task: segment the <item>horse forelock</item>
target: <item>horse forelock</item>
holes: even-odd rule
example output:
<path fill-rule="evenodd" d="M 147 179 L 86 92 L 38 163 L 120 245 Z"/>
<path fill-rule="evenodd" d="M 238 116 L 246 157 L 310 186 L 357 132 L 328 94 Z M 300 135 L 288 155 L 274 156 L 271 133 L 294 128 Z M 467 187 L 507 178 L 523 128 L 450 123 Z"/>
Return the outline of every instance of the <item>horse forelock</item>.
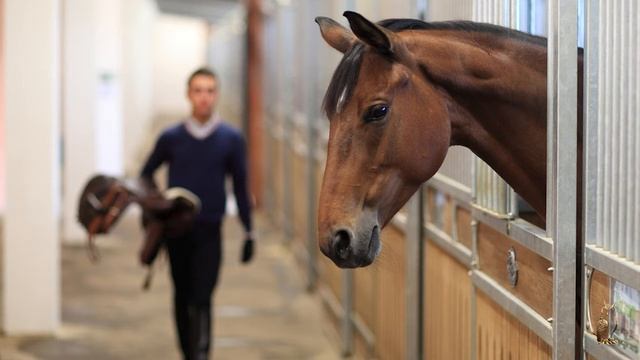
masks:
<path fill-rule="evenodd" d="M 365 45 L 357 43 L 345 53 L 341 61 L 335 70 L 325 95 L 323 103 L 323 107 L 324 111 L 328 117 L 341 112 L 346 102 L 348 102 L 352 95 L 357 82 L 362 62 Z"/>

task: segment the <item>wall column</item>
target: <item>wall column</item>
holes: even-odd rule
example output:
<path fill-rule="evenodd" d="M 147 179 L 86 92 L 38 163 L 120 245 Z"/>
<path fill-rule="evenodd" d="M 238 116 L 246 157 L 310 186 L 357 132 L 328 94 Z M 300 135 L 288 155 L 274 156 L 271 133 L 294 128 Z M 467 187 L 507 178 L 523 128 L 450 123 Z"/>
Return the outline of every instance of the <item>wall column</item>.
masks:
<path fill-rule="evenodd" d="M 5 104 L 6 206 L 2 254 L 2 329 L 6 334 L 35 333 L 51 333 L 60 326 L 60 247 L 59 236 L 60 192 L 60 0 L 5 0 L 3 33 L 5 61 L 4 73 L 6 90 Z"/>

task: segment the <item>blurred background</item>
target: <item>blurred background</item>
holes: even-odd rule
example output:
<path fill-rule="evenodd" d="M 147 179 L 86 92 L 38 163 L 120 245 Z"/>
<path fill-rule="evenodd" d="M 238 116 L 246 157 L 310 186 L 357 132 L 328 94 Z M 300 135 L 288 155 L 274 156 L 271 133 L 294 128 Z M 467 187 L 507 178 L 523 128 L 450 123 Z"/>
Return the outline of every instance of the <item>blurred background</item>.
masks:
<path fill-rule="evenodd" d="M 133 179 L 161 129 L 189 115 L 185 80 L 199 66 L 211 66 L 219 75 L 221 98 L 218 109 L 223 118 L 243 131 L 248 141 L 251 191 L 255 201 L 258 244 L 257 258 L 250 266 L 238 265 L 241 231 L 230 197 L 225 228 L 225 262 L 215 299 L 214 359 L 337 359 L 345 357 L 389 359 L 551 358 L 565 340 L 552 333 L 551 322 L 576 318 L 575 311 L 553 312 L 554 287 L 559 281 L 550 270 L 562 262 L 554 257 L 552 232 L 533 220 L 531 208 L 482 161 L 463 148 L 452 147 L 440 172 L 430 180 L 384 230 L 384 253 L 370 268 L 343 271 L 319 253 L 315 234 L 317 198 L 324 166 L 329 123 L 321 112 L 322 96 L 342 55 L 324 43 L 313 18 L 326 15 L 346 24 L 342 11 L 355 10 L 372 20 L 410 18 L 434 21 L 462 19 L 493 23 L 545 37 L 550 29 L 557 33 L 547 14 L 559 14 L 543 0 L 0 0 L 0 316 L 0 359 L 178 359 L 172 324 L 168 262 L 161 260 L 150 292 L 139 289 L 145 273 L 135 258 L 142 239 L 138 207 L 132 205 L 111 234 L 97 238 L 102 260 L 93 265 L 87 255 L 85 233 L 76 220 L 77 197 L 88 178 L 96 172 Z M 584 275 L 589 288 L 583 309 L 597 321 L 601 304 L 624 297 L 628 312 L 624 341 L 637 347 L 610 353 L 598 344 L 586 326 L 584 336 L 586 352 L 599 359 L 638 358 L 639 310 L 640 216 L 634 166 L 640 158 L 640 146 L 630 136 L 627 140 L 630 155 L 612 145 L 640 128 L 634 125 L 640 107 L 637 57 L 640 47 L 636 38 L 640 8 L 636 1 L 569 0 L 579 21 L 563 23 L 561 28 L 575 26 L 578 45 L 586 47 L 590 106 L 584 118 L 592 121 L 588 154 L 601 160 L 589 192 L 584 269 L 568 281 Z M 511 283 L 506 260 L 518 251 L 519 278 L 517 285 Z M 620 164 L 614 173 L 606 164 Z"/>
<path fill-rule="evenodd" d="M 382 17 L 418 17 L 427 2 L 419 1 L 163 0 L 0 0 L 0 110 L 0 209 L 2 225 L 0 268 L 0 358 L 177 358 L 170 314 L 170 286 L 167 280 L 167 265 L 160 265 L 153 289 L 147 294 L 138 289 L 144 273 L 134 259 L 142 238 L 138 224 L 139 211 L 134 204 L 111 234 L 98 238 L 102 261 L 92 265 L 86 255 L 86 234 L 75 218 L 79 193 L 91 174 L 102 173 L 120 177 L 135 177 L 161 129 L 189 115 L 185 79 L 199 66 L 209 66 L 218 73 L 222 92 L 218 109 L 223 118 L 244 131 L 249 147 L 251 188 L 256 205 L 261 243 L 254 267 L 241 268 L 228 259 L 218 292 L 214 354 L 222 358 L 335 358 L 342 354 L 340 335 L 328 340 L 340 330 L 329 324 L 315 290 L 318 266 L 303 256 L 316 255 L 314 229 L 315 203 L 328 127 L 320 112 L 323 92 L 341 56 L 323 43 L 313 18 L 320 15 L 342 18 L 342 11 L 354 9 L 375 20 Z M 229 259 L 237 259 L 239 223 L 232 217 L 227 228 Z M 266 330 L 279 324 L 272 319 L 281 317 L 281 330 Z M 300 310 L 288 305 L 301 300 Z M 233 197 L 228 207 L 234 215 Z"/>

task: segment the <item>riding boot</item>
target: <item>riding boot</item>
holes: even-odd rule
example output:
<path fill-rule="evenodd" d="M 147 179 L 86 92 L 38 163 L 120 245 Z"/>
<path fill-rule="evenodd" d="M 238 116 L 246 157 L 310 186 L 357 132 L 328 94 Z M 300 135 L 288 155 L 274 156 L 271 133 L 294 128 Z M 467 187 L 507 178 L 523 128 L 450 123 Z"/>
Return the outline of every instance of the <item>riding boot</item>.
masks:
<path fill-rule="evenodd" d="M 207 360 L 208 358 L 210 345 L 210 327 L 211 323 L 209 306 L 189 306 L 189 348 L 190 360 Z"/>
<path fill-rule="evenodd" d="M 185 360 L 189 360 L 189 322 L 190 320 L 188 308 L 185 301 L 176 298 L 174 301 L 174 316 L 177 333 L 182 353 Z"/>

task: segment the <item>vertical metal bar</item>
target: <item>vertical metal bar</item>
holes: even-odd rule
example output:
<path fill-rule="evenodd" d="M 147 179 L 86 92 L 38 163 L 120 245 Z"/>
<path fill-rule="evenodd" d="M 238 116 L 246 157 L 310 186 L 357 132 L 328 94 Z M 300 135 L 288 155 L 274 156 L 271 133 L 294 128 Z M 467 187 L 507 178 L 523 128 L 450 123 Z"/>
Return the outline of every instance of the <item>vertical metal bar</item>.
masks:
<path fill-rule="evenodd" d="M 470 318 L 471 334 L 470 339 L 471 343 L 470 356 L 471 360 L 476 360 L 478 356 L 477 318 L 477 291 L 471 280 L 471 311 Z M 472 262 L 471 266 L 472 270 L 479 268 L 478 257 L 478 249 L 477 245 L 478 239 L 478 222 L 475 220 L 471 220 L 471 232 Z M 470 270 L 469 274 L 471 274 Z"/>
<path fill-rule="evenodd" d="M 592 244 L 601 243 L 597 233 L 598 213 L 598 201 L 600 197 L 598 191 L 599 180 L 598 173 L 598 147 L 600 140 L 598 131 L 600 110 L 599 93 L 600 55 L 599 46 L 600 42 L 599 25 L 600 16 L 598 5 L 599 0 L 588 0 L 585 5 L 586 15 L 584 67 L 584 111 L 585 115 L 584 136 L 584 152 L 585 160 L 583 180 L 584 185 L 583 210 L 583 222 L 585 238 L 585 243 Z"/>
<path fill-rule="evenodd" d="M 602 15 L 605 13 L 601 6 L 604 0 L 597 0 L 597 9 L 591 17 L 597 25 L 589 23 L 588 28 L 597 27 L 597 31 L 594 31 L 592 37 L 597 39 L 597 68 L 596 75 L 592 77 L 597 79 L 597 82 L 591 86 L 592 91 L 597 91 L 597 117 L 596 121 L 598 134 L 597 147 L 595 151 L 596 164 L 593 166 L 597 168 L 596 199 L 595 211 L 597 217 L 597 221 L 595 225 L 596 237 L 596 244 L 602 248 L 604 245 L 602 225 L 604 221 L 604 199 L 603 195 L 604 191 L 604 162 L 602 161 L 602 156 L 605 146 L 604 142 L 605 134 L 605 105 L 604 88 L 606 77 L 604 55 L 604 40 L 606 33 L 606 17 Z M 596 58 L 595 49 L 593 58 Z M 594 41 L 590 48 L 593 48 Z M 589 0 L 595 2 L 596 0 Z"/>
<path fill-rule="evenodd" d="M 634 65 L 637 61 L 633 53 L 633 41 L 632 31 L 634 24 L 637 20 L 630 16 L 634 9 L 633 4 L 638 1 L 626 0 L 626 6 L 624 23 L 625 43 L 625 52 L 624 56 L 625 68 L 625 72 L 624 76 L 625 82 L 625 130 L 624 134 L 626 141 L 623 151 L 625 155 L 625 188 L 624 192 L 625 210 L 625 227 L 624 231 L 625 237 L 625 258 L 632 260 L 634 255 L 634 242 L 633 231 L 634 221 L 633 217 L 634 205 L 633 201 L 636 178 L 635 175 L 636 169 L 633 168 L 633 147 L 634 141 L 633 134 L 635 127 L 635 123 L 637 119 L 633 118 L 633 94 L 632 90 L 633 84 Z"/>
<path fill-rule="evenodd" d="M 490 200 L 491 198 L 490 209 L 491 209 L 495 211 L 499 211 L 498 208 L 498 198 L 499 194 L 497 181 L 495 173 L 487 166 L 488 174 L 490 181 L 490 185 L 491 185 L 489 193 L 490 193 Z"/>
<path fill-rule="evenodd" d="M 519 14 L 518 0 L 510 0 L 509 7 L 509 23 L 511 28 L 518 29 L 519 27 L 519 18 L 518 14 Z"/>
<path fill-rule="evenodd" d="M 635 71 L 630 73 L 635 74 L 635 99 L 632 101 L 636 104 L 635 113 L 633 119 L 636 125 L 635 138 L 635 165 L 634 167 L 637 171 L 640 170 L 640 126 L 637 122 L 640 117 L 640 65 L 635 62 Z M 635 214 L 634 223 L 636 228 L 635 233 L 636 244 L 634 260 L 638 263 L 640 263 L 640 246 L 637 242 L 640 237 L 640 188 L 636 187 L 635 200 L 634 199 L 635 209 Z M 635 51 L 634 58 L 636 59 L 640 58 L 640 36 L 635 36 Z M 640 4 L 636 3 L 634 19 L 640 19 Z M 635 28 L 634 34 L 640 34 L 640 21 L 634 21 L 636 29 Z"/>
<path fill-rule="evenodd" d="M 308 255 L 307 270 L 307 289 L 310 290 L 315 287 L 318 277 L 316 259 L 317 259 L 318 247 L 316 239 L 316 215 L 317 183 L 315 153 L 317 144 L 318 134 L 317 128 L 315 124 L 320 116 L 319 109 L 315 104 L 318 97 L 317 87 L 312 85 L 308 85 L 306 104 L 307 112 L 307 149 L 306 160 L 307 182 L 307 251 Z M 307 24 L 306 31 L 307 70 L 318 69 L 318 48 L 312 40 L 312 35 L 316 36 L 315 32 L 310 31 L 311 24 Z M 306 5 L 306 14 L 305 19 L 310 17 L 317 13 L 318 7 L 317 2 L 308 2 Z M 311 78 L 310 84 L 315 84 L 318 80 L 314 71 L 305 71 Z"/>
<path fill-rule="evenodd" d="M 346 357 L 351 355 L 353 352 L 353 346 L 354 328 L 352 319 L 353 307 L 353 269 L 344 269 L 342 272 L 342 298 L 343 316 L 341 325 L 342 355 Z"/>
<path fill-rule="evenodd" d="M 478 203 L 477 194 L 477 185 L 478 171 L 476 162 L 475 157 L 476 159 L 475 155 L 471 155 L 471 187 L 470 185 L 471 191 L 471 201 L 474 203 Z"/>
<path fill-rule="evenodd" d="M 605 144 L 603 163 L 605 167 L 604 172 L 605 180 L 603 190 L 604 215 L 602 224 L 603 230 L 603 236 L 605 243 L 605 249 L 610 250 L 613 248 L 612 239 L 610 232 L 610 228 L 612 209 L 611 198 L 610 194 L 611 190 L 612 176 L 612 142 L 613 134 L 611 133 L 612 113 L 612 69 L 613 65 L 611 47 L 613 34 L 612 27 L 613 20 L 612 11 L 612 6 L 607 6 L 605 0 L 602 9 L 605 9 L 606 13 L 605 17 L 606 21 L 606 43 L 605 41 L 606 50 L 605 89 L 604 87 L 605 97 L 606 111 L 604 120 L 605 128 L 604 140 Z"/>
<path fill-rule="evenodd" d="M 547 139 L 548 143 L 547 200 L 547 221 L 548 231 L 554 240 L 553 305 L 553 359 L 575 359 L 576 347 L 576 275 L 577 269 L 576 248 L 576 186 L 577 166 L 576 162 L 577 148 L 577 13 L 577 0 L 550 0 L 548 11 L 548 133 Z"/>
<path fill-rule="evenodd" d="M 491 190 L 490 175 L 487 167 L 485 162 L 481 160 L 480 159 L 480 163 L 482 167 L 483 171 L 484 179 L 483 178 L 484 185 L 482 189 L 483 192 L 484 202 L 483 206 L 489 208 L 491 207 Z"/>
<path fill-rule="evenodd" d="M 636 49 L 636 41 L 637 33 L 633 32 L 637 26 L 637 20 L 634 16 L 638 2 L 630 0 L 627 11 L 627 28 L 628 38 L 626 60 L 628 65 L 625 76 L 628 78 L 627 89 L 627 122 L 628 126 L 627 135 L 627 161 L 626 166 L 627 172 L 627 206 L 626 210 L 627 214 L 626 231 L 627 235 L 626 239 L 627 243 L 626 255 L 629 260 L 635 261 L 636 235 L 635 237 L 636 217 L 635 211 L 639 204 L 634 203 L 635 196 L 637 189 L 636 182 L 636 177 L 638 174 L 638 169 L 634 168 L 637 155 L 635 152 L 635 146 L 638 141 L 634 138 L 637 127 L 637 119 L 635 109 L 638 104 L 635 103 L 635 81 L 634 77 L 637 70 L 637 59 L 638 53 Z"/>
<path fill-rule="evenodd" d="M 613 48 L 611 53 L 613 74 L 612 83 L 612 116 L 611 121 L 613 134 L 612 141 L 612 179 L 611 184 L 612 188 L 611 195 L 611 202 L 612 216 L 610 226 L 610 234 L 612 241 L 612 246 L 611 251 L 616 254 L 619 254 L 620 248 L 620 240 L 617 231 L 617 222 L 620 216 L 618 206 L 618 193 L 620 186 L 618 182 L 619 178 L 619 159 L 620 149 L 619 145 L 620 133 L 620 80 L 620 71 L 619 56 L 616 55 L 620 52 L 620 39 L 619 35 L 620 15 L 620 1 L 613 2 L 612 42 Z"/>
<path fill-rule="evenodd" d="M 408 217 L 406 239 L 406 252 L 407 256 L 406 269 L 406 285 L 405 300 L 407 309 L 405 314 L 406 338 L 406 360 L 417 360 L 423 358 L 422 344 L 423 334 L 423 290 L 422 286 L 423 282 L 423 255 L 424 251 L 422 237 L 423 222 L 422 221 L 422 189 L 421 187 L 408 203 Z"/>
<path fill-rule="evenodd" d="M 578 231 L 583 231 L 585 244 L 602 243 L 597 233 L 598 225 L 598 203 L 600 199 L 598 188 L 601 183 L 599 176 L 598 151 L 601 133 L 598 132 L 602 105 L 599 101 L 601 99 L 599 90 L 601 65 L 600 39 L 602 38 L 600 32 L 600 17 L 599 0 L 586 0 L 585 7 L 585 34 L 584 73 L 583 92 L 584 96 L 583 155 L 584 159 L 583 176 L 583 207 L 582 224 L 583 228 Z M 582 267 L 583 274 L 582 309 L 582 330 L 593 333 L 589 319 L 589 309 L 590 279 L 593 270 L 587 267 Z M 584 259 L 586 246 L 581 252 Z M 586 354 L 581 354 L 581 358 L 586 358 Z"/>

